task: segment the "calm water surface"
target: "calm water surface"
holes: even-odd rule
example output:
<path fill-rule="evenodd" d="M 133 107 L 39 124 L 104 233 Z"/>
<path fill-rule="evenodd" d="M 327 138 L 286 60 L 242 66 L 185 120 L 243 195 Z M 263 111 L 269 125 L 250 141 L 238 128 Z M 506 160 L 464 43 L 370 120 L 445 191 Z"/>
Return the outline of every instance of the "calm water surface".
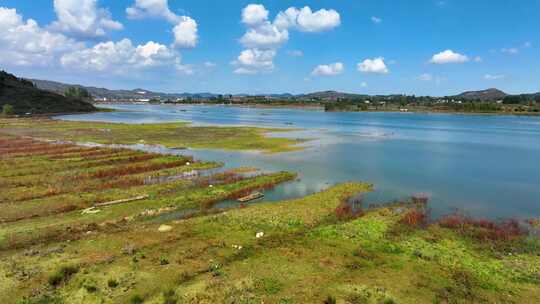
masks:
<path fill-rule="evenodd" d="M 59 118 L 68 120 L 140 123 L 190 121 L 198 125 L 235 125 L 302 128 L 302 131 L 275 134 L 281 136 L 312 139 L 304 151 L 268 155 L 251 152 L 235 152 L 212 150 L 186 150 L 179 152 L 194 155 L 197 159 L 225 161 L 227 168 L 242 166 L 254 166 L 266 171 L 288 170 L 298 172 L 301 179 L 280 186 L 266 193 L 265 199 L 270 201 L 303 196 L 345 181 L 366 181 L 374 184 L 376 190 L 366 198 L 371 203 L 380 203 L 409 196 L 415 193 L 428 193 L 431 197 L 431 207 L 435 216 L 457 209 L 478 216 L 501 217 L 540 217 L 540 117 L 427 114 L 403 113 L 328 113 L 312 110 L 282 109 L 270 109 L 218 106 L 142 105 L 109 105 L 109 107 L 127 111 L 63 116 Z"/>

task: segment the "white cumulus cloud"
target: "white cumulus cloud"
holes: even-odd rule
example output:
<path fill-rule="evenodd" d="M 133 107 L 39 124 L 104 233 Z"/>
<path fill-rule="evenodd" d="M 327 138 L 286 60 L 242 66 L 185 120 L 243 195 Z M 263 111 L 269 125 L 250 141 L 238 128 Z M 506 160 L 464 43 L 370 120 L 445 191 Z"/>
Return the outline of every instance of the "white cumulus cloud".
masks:
<path fill-rule="evenodd" d="M 280 46 L 286 42 L 289 38 L 289 34 L 287 30 L 279 30 L 276 26 L 272 24 L 266 21 L 257 26 L 249 29 L 239 41 L 246 47 L 251 48 L 276 48 Z"/>
<path fill-rule="evenodd" d="M 162 18 L 175 25 L 172 30 L 174 37 L 174 41 L 171 47 L 182 48 L 195 48 L 198 42 L 198 25 L 195 19 L 188 16 L 181 16 L 176 14 L 170 10 L 168 0 L 135 0 L 134 4 L 126 9 L 127 16 L 131 19 L 158 18 Z"/>
<path fill-rule="evenodd" d="M 127 8 L 126 11 L 128 18 L 132 19 L 155 18 L 164 18 L 170 22 L 175 24 L 181 21 L 181 17 L 171 11 L 168 4 L 168 0 L 135 0 L 135 2 L 132 6 Z"/>
<path fill-rule="evenodd" d="M 444 51 L 439 53 L 432 56 L 430 62 L 434 64 L 439 64 L 460 63 L 464 63 L 470 60 L 469 59 L 466 55 L 464 55 L 460 54 L 452 51 L 453 50 L 446 50 Z"/>
<path fill-rule="evenodd" d="M 92 71 L 109 72 L 120 74 L 129 72 L 135 69 L 146 68 L 172 64 L 175 65 L 180 63 L 178 56 L 166 46 L 151 41 L 143 45 L 134 46 L 129 39 L 124 39 L 117 42 L 110 41 L 100 43 L 91 48 L 84 49 L 64 54 L 60 59 L 61 65 L 68 69 L 76 69 Z"/>
<path fill-rule="evenodd" d="M 24 21 L 22 16 L 17 13 L 16 9 L 12 9 L 0 7 L 0 63 L 9 66 L 40 66 L 53 64 L 62 53 L 83 48 L 83 44 L 75 41 L 59 33 L 52 32 L 40 27 L 36 21 L 32 19 Z"/>
<path fill-rule="evenodd" d="M 32 19 L 24 20 L 15 9 L 0 7 L 0 65 L 7 66 L 60 67 L 67 71 L 79 71 L 100 73 L 121 74 L 129 77 L 132 73 L 160 67 L 163 72 L 171 70 L 186 74 L 193 74 L 193 66 L 182 64 L 180 54 L 171 47 L 156 42 L 150 41 L 143 44 L 135 45 L 129 39 L 101 42 L 94 45 L 88 46 L 50 28 L 42 28 Z"/>
<path fill-rule="evenodd" d="M 369 59 L 365 59 L 364 61 L 357 64 L 357 69 L 361 72 L 368 73 L 372 73 L 385 74 L 389 73 L 389 70 L 384 61 L 384 57 L 377 57 L 379 58 Z"/>
<path fill-rule="evenodd" d="M 283 12 L 279 12 L 274 21 L 270 21 L 269 16 L 269 12 L 262 4 L 250 4 L 242 9 L 241 16 L 241 22 L 247 26 L 246 33 L 238 40 L 245 48 L 235 61 L 231 62 L 236 66 L 234 72 L 241 74 L 255 74 L 259 72 L 267 72 L 274 69 L 273 60 L 277 53 L 277 50 L 289 40 L 289 30 L 297 30 L 307 32 L 318 32 L 332 29 L 340 24 L 340 15 L 334 10 L 329 10 L 323 9 L 313 12 L 308 6 L 301 9 L 291 7 Z M 287 53 L 292 56 L 303 56 L 301 50 Z"/>
<path fill-rule="evenodd" d="M 180 21 L 173 29 L 175 39 L 174 43 L 174 47 L 185 48 L 193 48 L 197 45 L 198 39 L 198 27 L 197 22 L 193 19 L 186 16 L 182 16 Z"/>
<path fill-rule="evenodd" d="M 333 76 L 338 75 L 342 73 L 344 69 L 344 65 L 340 62 L 335 62 L 337 63 L 319 65 L 312 71 L 311 75 L 316 76 Z"/>
<path fill-rule="evenodd" d="M 261 23 L 267 20 L 268 18 L 269 13 L 263 5 L 259 4 L 248 4 L 242 11 L 242 22 L 250 26 L 256 25 Z"/>
<path fill-rule="evenodd" d="M 252 49 L 247 49 L 241 52 L 237 59 L 232 63 L 237 67 L 234 72 L 238 74 L 255 74 L 262 71 L 271 71 L 274 69 L 274 65 L 273 60 L 277 52 L 273 49 L 265 50 L 254 48 Z"/>
<path fill-rule="evenodd" d="M 309 6 L 299 9 L 292 7 L 278 14 L 274 21 L 275 25 L 281 28 L 294 28 L 306 32 L 318 32 L 330 30 L 340 25 L 341 21 L 340 14 L 336 11 L 332 9 L 328 10 L 324 8 L 314 12 Z"/>
<path fill-rule="evenodd" d="M 110 12 L 106 9 L 98 7 L 97 0 L 54 0 L 54 9 L 58 20 L 53 22 L 50 27 L 54 30 L 79 38 L 96 38 L 105 36 L 108 31 L 115 30 L 119 30 L 123 29 L 123 25 L 119 22 L 112 19 Z"/>

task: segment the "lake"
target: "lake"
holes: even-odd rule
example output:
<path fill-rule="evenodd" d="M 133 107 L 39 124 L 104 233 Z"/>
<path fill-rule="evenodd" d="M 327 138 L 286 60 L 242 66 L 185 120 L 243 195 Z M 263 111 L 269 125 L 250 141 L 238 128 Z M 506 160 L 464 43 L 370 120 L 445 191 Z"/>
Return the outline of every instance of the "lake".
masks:
<path fill-rule="evenodd" d="M 228 106 L 148 105 L 116 104 L 108 107 L 123 111 L 61 116 L 57 118 L 68 120 L 137 123 L 150 123 L 188 121 L 198 125 L 256 126 L 303 129 L 299 131 L 274 134 L 273 136 L 287 136 L 312 139 L 305 150 L 271 155 L 251 152 L 236 152 L 213 150 L 183 150 L 178 153 L 189 154 L 199 159 L 224 161 L 226 167 L 253 166 L 266 171 L 286 170 L 299 172 L 299 179 L 266 192 L 265 200 L 270 201 L 300 197 L 326 188 L 334 184 L 347 181 L 363 181 L 375 184 L 375 191 L 366 197 L 367 203 L 382 203 L 424 192 L 430 196 L 430 206 L 435 216 L 459 210 L 475 216 L 528 218 L 540 216 L 540 117 L 403 113 L 326 113 L 322 111 L 278 108 L 255 108 Z"/>

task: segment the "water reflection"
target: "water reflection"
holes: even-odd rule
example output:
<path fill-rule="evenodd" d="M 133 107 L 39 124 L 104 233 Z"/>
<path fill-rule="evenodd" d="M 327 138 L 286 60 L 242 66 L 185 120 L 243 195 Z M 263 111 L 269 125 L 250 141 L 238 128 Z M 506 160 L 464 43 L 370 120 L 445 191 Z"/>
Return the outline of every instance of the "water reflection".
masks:
<path fill-rule="evenodd" d="M 525 217 L 540 216 L 540 171 L 538 165 L 538 156 L 540 152 L 540 119 L 536 117 L 394 113 L 326 113 L 319 111 L 291 109 L 267 109 L 220 106 L 130 105 L 115 105 L 111 107 L 128 111 L 65 116 L 61 119 L 138 123 L 188 121 L 198 125 L 241 125 L 283 128 L 288 126 L 303 130 L 287 133 L 278 132 L 271 136 L 317 139 L 304 144 L 309 147 L 303 151 L 271 155 L 249 152 L 234 152 L 214 150 L 178 150 L 170 152 L 193 155 L 196 159 L 224 161 L 226 169 L 243 166 L 260 168 L 264 171 L 276 171 L 285 170 L 299 172 L 299 179 L 266 192 L 265 200 L 278 200 L 303 196 L 322 190 L 334 184 L 349 181 L 366 181 L 374 184 L 376 190 L 365 197 L 367 203 L 379 203 L 409 196 L 414 193 L 431 193 L 431 207 L 435 215 L 459 209 L 474 215 L 497 217 L 521 216 Z"/>

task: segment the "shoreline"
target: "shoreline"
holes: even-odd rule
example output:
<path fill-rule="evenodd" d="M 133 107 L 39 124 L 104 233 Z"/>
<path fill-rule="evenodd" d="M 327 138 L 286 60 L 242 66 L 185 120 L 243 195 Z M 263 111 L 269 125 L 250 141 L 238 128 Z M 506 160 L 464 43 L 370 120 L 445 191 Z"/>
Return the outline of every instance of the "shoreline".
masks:
<path fill-rule="evenodd" d="M 324 111 L 324 105 L 309 105 L 307 106 L 294 104 L 288 105 L 251 104 L 200 103 L 162 103 L 158 104 L 135 102 L 116 102 L 114 103 L 95 103 L 95 105 L 113 105 L 117 104 L 122 105 L 160 105 L 183 106 L 215 106 L 234 107 L 249 108 L 272 109 L 287 109 L 324 112 L 329 113 L 396 113 L 437 114 L 473 115 L 488 116 L 524 116 L 529 117 L 540 116 L 540 112 L 464 112 L 454 111 L 432 110 L 410 109 L 407 111 L 402 111 L 398 109 L 380 110 L 382 109 L 372 110 L 352 111 L 342 110 L 336 110 Z M 85 114 L 83 113 L 74 113 L 77 114 Z"/>

